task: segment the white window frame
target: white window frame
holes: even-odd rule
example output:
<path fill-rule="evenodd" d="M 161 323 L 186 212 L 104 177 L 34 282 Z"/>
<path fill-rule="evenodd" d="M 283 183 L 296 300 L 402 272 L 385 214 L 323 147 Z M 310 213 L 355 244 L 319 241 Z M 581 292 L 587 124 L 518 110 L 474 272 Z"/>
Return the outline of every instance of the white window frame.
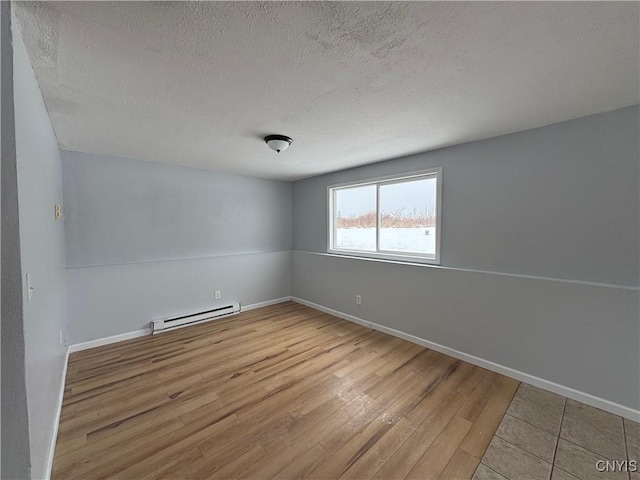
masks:
<path fill-rule="evenodd" d="M 385 176 L 361 181 L 344 183 L 327 186 L 327 202 L 328 221 L 327 252 L 331 254 L 388 260 L 440 265 L 441 239 L 442 181 L 442 167 L 437 167 L 404 174 Z M 423 178 L 436 178 L 436 226 L 435 255 L 423 254 L 416 252 L 403 253 L 379 249 L 380 223 L 379 192 L 380 186 L 417 180 Z M 376 185 L 376 251 L 366 251 L 335 248 L 336 233 L 335 226 L 335 192 L 342 189 L 365 186 Z"/>

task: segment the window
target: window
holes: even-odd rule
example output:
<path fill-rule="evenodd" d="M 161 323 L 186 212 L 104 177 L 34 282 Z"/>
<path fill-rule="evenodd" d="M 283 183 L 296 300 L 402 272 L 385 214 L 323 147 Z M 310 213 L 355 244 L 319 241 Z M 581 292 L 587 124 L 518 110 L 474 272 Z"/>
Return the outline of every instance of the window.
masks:
<path fill-rule="evenodd" d="M 395 260 L 414 261 L 426 263 L 438 263 L 440 248 L 440 214 L 441 168 L 404 175 L 329 187 L 328 191 L 329 209 L 329 252 L 343 254 Z"/>

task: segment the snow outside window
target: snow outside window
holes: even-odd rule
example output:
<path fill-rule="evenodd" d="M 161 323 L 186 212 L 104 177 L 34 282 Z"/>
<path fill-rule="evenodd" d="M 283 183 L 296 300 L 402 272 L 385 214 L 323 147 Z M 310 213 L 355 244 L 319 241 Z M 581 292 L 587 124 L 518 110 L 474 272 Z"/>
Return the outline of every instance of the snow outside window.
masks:
<path fill-rule="evenodd" d="M 437 168 L 404 175 L 371 180 L 357 183 L 332 186 L 328 188 L 329 214 L 329 234 L 328 251 L 332 253 L 426 263 L 439 263 L 440 251 L 441 169 Z"/>

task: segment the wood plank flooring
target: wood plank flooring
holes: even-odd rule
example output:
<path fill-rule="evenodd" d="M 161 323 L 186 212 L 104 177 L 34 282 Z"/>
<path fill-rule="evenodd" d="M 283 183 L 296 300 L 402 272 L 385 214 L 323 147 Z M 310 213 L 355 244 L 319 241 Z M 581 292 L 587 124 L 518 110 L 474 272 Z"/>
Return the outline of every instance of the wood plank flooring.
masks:
<path fill-rule="evenodd" d="M 471 479 L 520 382 L 424 348 L 289 301 L 209 323 L 151 337 L 146 337 L 71 354 L 53 469 L 53 479 L 119 478 L 124 479 L 276 478 L 347 479 Z"/>

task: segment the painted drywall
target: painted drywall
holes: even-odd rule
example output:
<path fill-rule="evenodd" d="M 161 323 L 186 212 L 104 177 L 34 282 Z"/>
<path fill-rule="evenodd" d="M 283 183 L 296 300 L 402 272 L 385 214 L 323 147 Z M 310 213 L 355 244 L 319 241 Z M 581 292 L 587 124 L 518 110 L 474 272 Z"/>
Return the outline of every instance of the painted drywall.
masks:
<path fill-rule="evenodd" d="M 221 255 L 291 250 L 291 187 L 290 183 L 112 157 L 92 155 L 63 151 L 63 167 L 67 248 L 67 266 L 72 267 L 193 258 Z"/>
<path fill-rule="evenodd" d="M 441 345 L 640 411 L 640 387 L 638 368 L 640 328 L 638 290 L 469 271 L 386 263 L 305 252 L 293 252 L 293 296 L 437 343 Z M 355 294 L 362 295 L 362 305 L 355 305 Z"/>
<path fill-rule="evenodd" d="M 291 214 L 291 183 L 259 179 L 141 161 L 63 151 L 63 179 L 66 216 L 68 309 L 73 344 L 147 328 L 151 320 L 200 311 L 238 301 L 246 305 L 290 296 L 290 254 L 292 237 Z M 215 290 L 223 292 L 220 300 L 213 299 Z"/>
<path fill-rule="evenodd" d="M 295 182 L 293 188 L 294 244 L 292 282 L 293 296 L 431 341 L 634 409 L 640 409 L 638 374 L 640 344 L 638 274 L 639 216 L 639 111 L 637 106 L 528 131 Z M 385 263 L 326 255 L 328 185 L 443 166 L 442 235 L 442 268 Z M 363 305 L 354 305 L 355 294 L 362 295 Z"/>
<path fill-rule="evenodd" d="M 74 344 L 148 328 L 151 320 L 171 317 L 210 309 L 236 302 L 248 305 L 291 295 L 291 251 L 237 255 L 230 255 L 195 259 L 83 268 L 72 268 L 67 271 L 68 305 Z M 221 290 L 222 296 L 221 300 L 214 300 L 214 290 Z"/>
<path fill-rule="evenodd" d="M 27 296 L 27 286 L 24 281 L 22 287 L 27 400 L 29 420 L 32 478 L 39 479 L 47 477 L 49 465 L 49 457 L 57 421 L 57 411 L 63 376 L 66 348 L 60 341 L 60 331 L 67 332 L 66 307 L 64 232 L 63 221 L 54 219 L 54 204 L 62 204 L 62 174 L 58 144 L 21 36 L 18 25 L 13 23 L 15 124 L 21 260 L 23 279 L 29 272 L 33 289 L 31 301 Z"/>
<path fill-rule="evenodd" d="M 371 165 L 295 182 L 293 186 L 294 250 L 318 252 L 326 252 L 327 232 L 327 185 L 441 166 L 443 170 L 442 233 L 441 262 L 443 266 L 588 281 L 627 286 L 638 286 L 639 276 L 640 213 L 639 202 L 639 108 L 635 106 L 532 130 Z"/>
<path fill-rule="evenodd" d="M 2 440 L 0 477 L 4 479 L 21 479 L 30 478 L 30 454 L 27 397 L 25 374 L 25 352 L 22 295 L 22 278 L 20 248 L 19 216 L 15 136 L 13 62 L 12 34 L 11 29 L 11 2 L 0 2 L 1 83 L 0 87 L 1 105 L 1 142 L 0 146 L 1 166 L 1 192 L 2 196 L 1 237 L 2 258 L 1 267 L 2 290 L 1 313 L 1 422 L 2 426 L 1 433 Z"/>

